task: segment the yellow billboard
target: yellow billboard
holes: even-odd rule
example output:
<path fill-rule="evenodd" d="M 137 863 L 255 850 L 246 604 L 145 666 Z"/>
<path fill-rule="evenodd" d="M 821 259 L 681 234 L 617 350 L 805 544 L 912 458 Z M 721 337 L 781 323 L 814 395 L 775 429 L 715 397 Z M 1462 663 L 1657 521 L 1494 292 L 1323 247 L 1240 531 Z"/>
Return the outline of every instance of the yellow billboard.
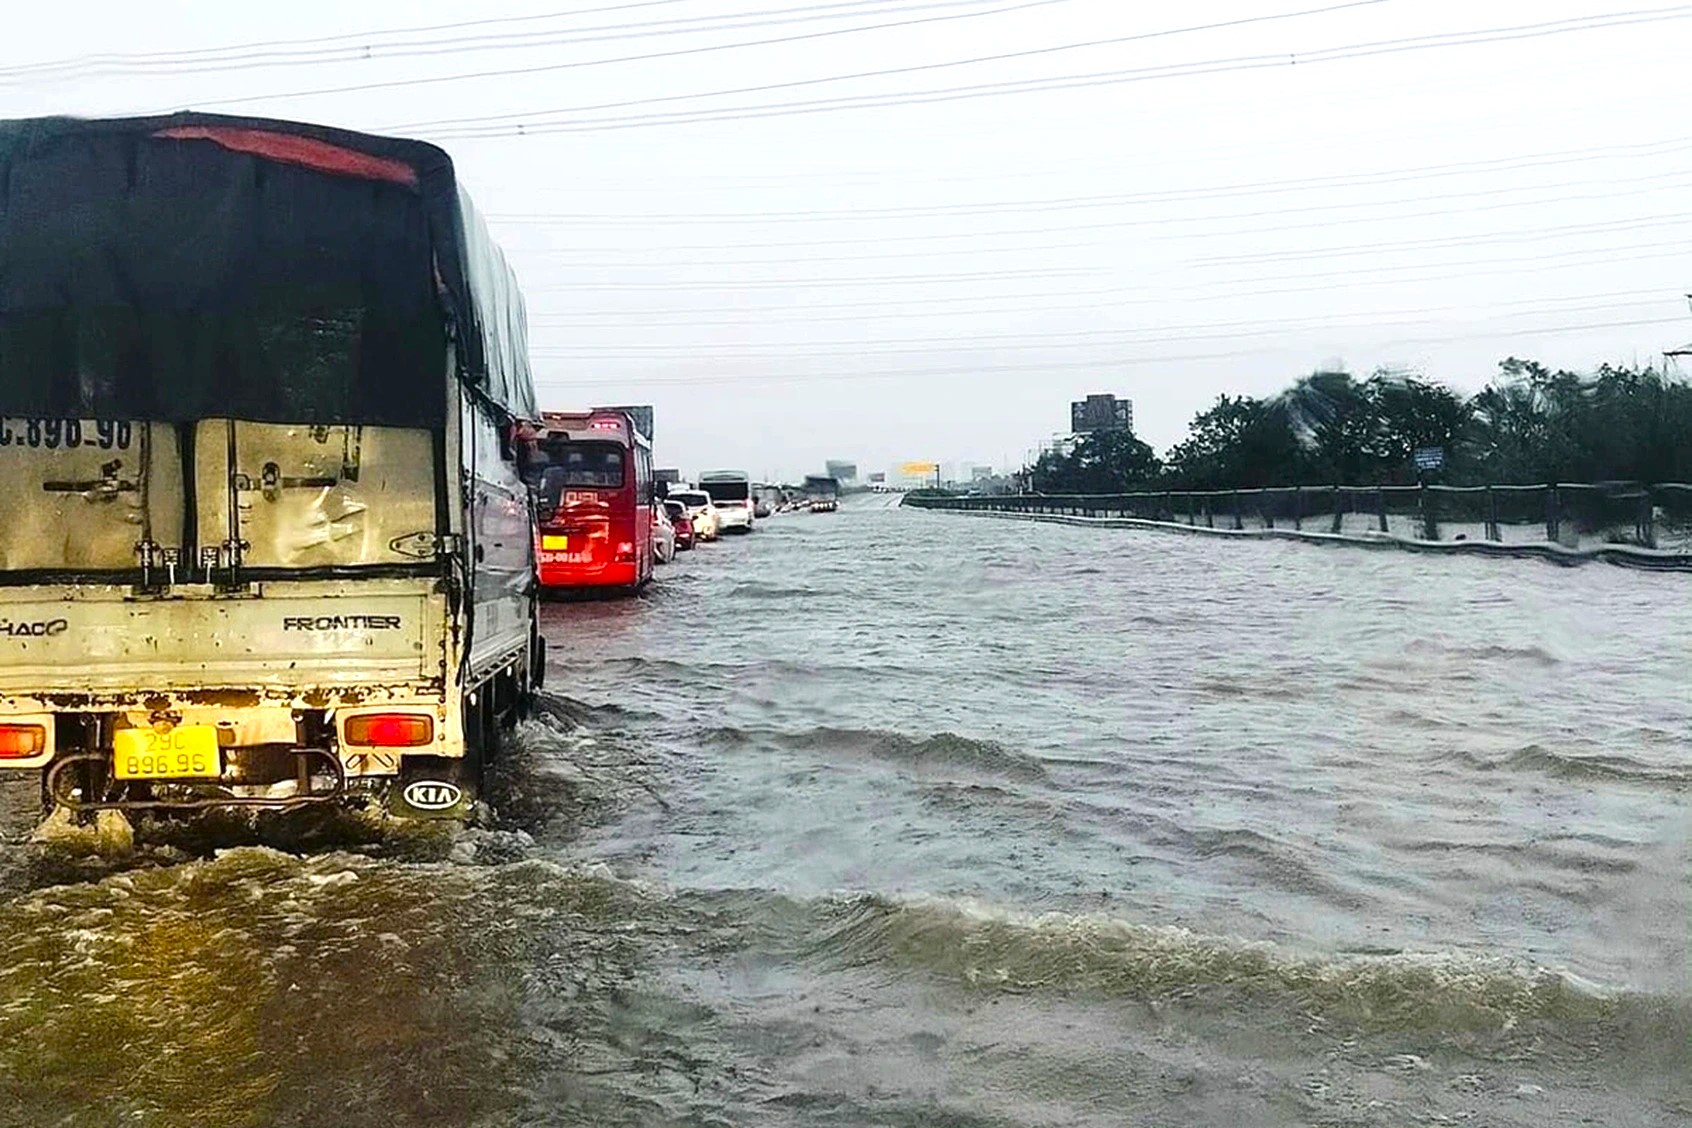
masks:
<path fill-rule="evenodd" d="M 927 462 L 913 461 L 900 464 L 900 472 L 909 475 L 926 476 L 937 472 L 939 468 L 938 464 L 933 462 Z"/>

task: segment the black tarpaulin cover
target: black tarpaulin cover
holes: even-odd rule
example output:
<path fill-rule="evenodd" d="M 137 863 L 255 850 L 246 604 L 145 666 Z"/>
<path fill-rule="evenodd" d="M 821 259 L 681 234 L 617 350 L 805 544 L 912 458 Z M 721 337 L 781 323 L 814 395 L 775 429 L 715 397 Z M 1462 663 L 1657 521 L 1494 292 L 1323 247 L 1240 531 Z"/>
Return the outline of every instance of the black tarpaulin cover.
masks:
<path fill-rule="evenodd" d="M 230 417 L 277 422 L 439 426 L 447 399 L 449 332 L 458 341 L 461 375 L 515 417 L 536 415 L 522 301 L 514 277 L 456 180 L 450 158 L 435 146 L 301 124 L 200 114 L 137 119 L 87 120 L 58 118 L 0 122 L 0 415 L 165 420 Z"/>

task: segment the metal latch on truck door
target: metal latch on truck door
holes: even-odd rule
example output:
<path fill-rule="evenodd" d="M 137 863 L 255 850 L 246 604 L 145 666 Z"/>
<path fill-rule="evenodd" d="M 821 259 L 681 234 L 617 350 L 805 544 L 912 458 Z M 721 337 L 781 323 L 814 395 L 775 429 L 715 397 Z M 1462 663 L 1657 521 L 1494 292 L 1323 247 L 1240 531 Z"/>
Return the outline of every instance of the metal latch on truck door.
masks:
<path fill-rule="evenodd" d="M 359 480 L 361 459 L 363 426 L 341 428 L 343 449 L 340 477 L 343 481 L 355 482 Z M 333 429 L 330 425 L 317 424 L 309 428 L 310 437 L 320 445 L 327 445 Z"/>
<path fill-rule="evenodd" d="M 341 480 L 334 476 L 300 477 L 284 476 L 278 463 L 266 462 L 263 466 L 259 477 L 256 481 L 249 475 L 241 473 L 234 474 L 234 484 L 237 491 L 259 491 L 265 500 L 274 502 L 280 498 L 282 490 L 299 488 L 322 489 L 334 488 Z"/>
<path fill-rule="evenodd" d="M 398 555 L 421 560 L 433 558 L 438 555 L 452 555 L 462 548 L 462 537 L 455 534 L 440 536 L 430 531 L 420 531 L 393 538 L 388 545 L 390 551 Z"/>
<path fill-rule="evenodd" d="M 140 486 L 137 481 L 123 479 L 118 476 L 123 464 L 121 460 L 115 459 L 100 465 L 100 479 L 85 481 L 48 480 L 41 483 L 45 492 L 82 494 L 88 501 L 108 501 L 116 498 L 118 494 L 139 492 Z"/>

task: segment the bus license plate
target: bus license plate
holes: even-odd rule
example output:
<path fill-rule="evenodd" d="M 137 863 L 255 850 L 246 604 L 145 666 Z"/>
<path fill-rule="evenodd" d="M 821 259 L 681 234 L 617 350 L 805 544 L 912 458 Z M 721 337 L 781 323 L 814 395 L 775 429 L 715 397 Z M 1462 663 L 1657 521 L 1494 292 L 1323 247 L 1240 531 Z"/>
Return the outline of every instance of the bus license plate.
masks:
<path fill-rule="evenodd" d="M 568 537 L 563 535 L 542 535 L 542 550 L 554 552 L 564 552 L 568 550 Z"/>
<path fill-rule="evenodd" d="M 222 772 L 217 728 L 209 725 L 184 725 L 162 731 L 151 728 L 118 729 L 113 733 L 114 749 L 113 776 L 118 779 L 217 778 Z"/>

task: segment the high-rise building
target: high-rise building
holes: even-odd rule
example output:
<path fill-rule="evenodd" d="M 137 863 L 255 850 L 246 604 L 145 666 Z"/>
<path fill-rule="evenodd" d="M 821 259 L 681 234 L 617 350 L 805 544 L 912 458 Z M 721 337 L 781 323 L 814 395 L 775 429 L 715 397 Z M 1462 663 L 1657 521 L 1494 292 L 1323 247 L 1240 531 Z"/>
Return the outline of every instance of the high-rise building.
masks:
<path fill-rule="evenodd" d="M 833 478 L 843 484 L 853 483 L 857 477 L 857 467 L 855 462 L 830 460 L 825 462 L 825 468 L 828 476 Z"/>
<path fill-rule="evenodd" d="M 1133 430 L 1133 412 L 1131 400 L 1107 394 L 1089 394 L 1084 400 L 1071 402 L 1071 431 L 1077 435 L 1105 431 Z"/>

